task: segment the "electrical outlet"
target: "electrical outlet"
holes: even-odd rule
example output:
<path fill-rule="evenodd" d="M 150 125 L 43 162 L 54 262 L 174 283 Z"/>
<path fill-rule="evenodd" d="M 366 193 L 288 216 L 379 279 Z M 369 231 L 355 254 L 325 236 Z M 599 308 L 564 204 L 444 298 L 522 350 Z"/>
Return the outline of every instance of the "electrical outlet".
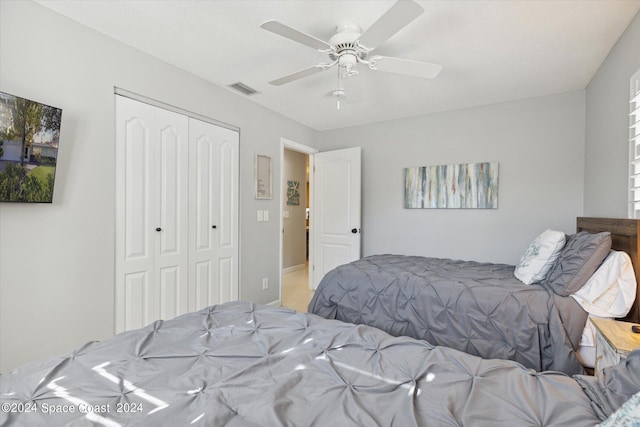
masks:
<path fill-rule="evenodd" d="M 262 279 L 262 288 L 263 290 L 267 290 L 268 288 L 268 278 L 266 277 Z"/>

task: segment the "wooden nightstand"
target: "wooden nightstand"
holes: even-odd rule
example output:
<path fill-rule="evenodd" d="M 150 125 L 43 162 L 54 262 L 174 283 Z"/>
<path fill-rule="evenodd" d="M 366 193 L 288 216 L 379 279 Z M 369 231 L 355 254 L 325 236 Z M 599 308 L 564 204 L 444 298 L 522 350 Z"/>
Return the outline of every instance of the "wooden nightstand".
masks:
<path fill-rule="evenodd" d="M 640 334 L 633 333 L 631 330 L 632 323 L 600 318 L 589 318 L 595 327 L 596 335 L 596 347 L 595 374 L 597 375 L 598 371 L 606 367 L 618 364 L 622 360 L 626 358 L 629 352 L 636 348 L 640 347 Z"/>

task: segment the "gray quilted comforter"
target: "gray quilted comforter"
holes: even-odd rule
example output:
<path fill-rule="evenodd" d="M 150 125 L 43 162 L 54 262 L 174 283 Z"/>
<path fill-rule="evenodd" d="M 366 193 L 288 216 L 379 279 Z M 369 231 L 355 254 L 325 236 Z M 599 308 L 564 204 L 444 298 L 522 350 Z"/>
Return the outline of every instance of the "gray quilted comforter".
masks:
<path fill-rule="evenodd" d="M 398 255 L 375 255 L 338 267 L 325 275 L 309 305 L 309 312 L 328 318 L 374 326 L 396 336 L 404 335 L 428 341 L 433 344 L 449 347 L 486 358 L 496 358 L 514 360 L 538 371 L 555 370 L 570 374 L 583 373 L 583 368 L 575 356 L 588 314 L 570 297 L 562 297 L 539 285 L 525 285 L 513 276 L 514 267 L 509 265 Z"/>
<path fill-rule="evenodd" d="M 0 426 L 86 426 L 90 425 L 181 426 L 439 426 L 593 426 L 638 390 L 640 352 L 632 353 L 628 360 L 636 365 L 622 366 L 616 390 L 608 390 L 606 384 L 587 378 L 584 389 L 577 380 L 560 373 L 537 373 L 511 361 L 487 360 L 406 337 L 393 337 L 378 329 L 362 325 L 354 325 L 281 308 L 266 307 L 245 303 L 226 303 L 166 321 L 158 321 L 142 329 L 125 332 L 105 341 L 89 343 L 68 355 L 33 363 L 0 377 Z M 635 383 L 627 380 L 635 370 Z"/>

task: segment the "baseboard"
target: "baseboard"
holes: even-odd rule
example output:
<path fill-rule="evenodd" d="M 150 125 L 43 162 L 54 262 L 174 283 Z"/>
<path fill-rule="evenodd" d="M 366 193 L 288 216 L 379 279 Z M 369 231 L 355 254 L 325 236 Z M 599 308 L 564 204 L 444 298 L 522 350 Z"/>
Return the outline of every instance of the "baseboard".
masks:
<path fill-rule="evenodd" d="M 265 304 L 265 305 L 275 307 L 280 307 L 282 304 L 280 299 L 273 301 Z"/>
<path fill-rule="evenodd" d="M 306 263 L 304 264 L 302 264 L 289 267 L 285 268 L 283 268 L 282 273 L 285 274 L 293 272 L 299 270 L 305 269 L 306 265 Z"/>

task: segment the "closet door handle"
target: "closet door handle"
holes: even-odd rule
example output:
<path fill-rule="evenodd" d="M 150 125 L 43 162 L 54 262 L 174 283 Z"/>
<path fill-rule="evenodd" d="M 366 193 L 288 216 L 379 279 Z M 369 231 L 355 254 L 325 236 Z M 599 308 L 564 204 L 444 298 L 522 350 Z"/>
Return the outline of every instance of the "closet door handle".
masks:
<path fill-rule="evenodd" d="M 212 225 L 212 228 L 215 229 L 218 227 L 216 225 Z"/>
<path fill-rule="evenodd" d="M 163 230 L 159 227 L 158 226 L 155 230 L 158 232 L 162 231 Z"/>

